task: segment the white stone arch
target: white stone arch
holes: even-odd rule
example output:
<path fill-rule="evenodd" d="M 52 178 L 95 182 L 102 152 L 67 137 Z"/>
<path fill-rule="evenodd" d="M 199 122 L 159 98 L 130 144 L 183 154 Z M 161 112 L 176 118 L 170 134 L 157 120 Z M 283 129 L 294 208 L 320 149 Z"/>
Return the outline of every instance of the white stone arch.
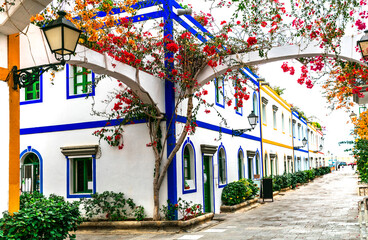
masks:
<path fill-rule="evenodd" d="M 320 45 L 313 42 L 307 45 L 305 44 L 274 47 L 268 51 L 267 58 L 260 57 L 258 51 L 240 54 L 231 55 L 226 58 L 226 62 L 231 60 L 239 63 L 230 66 L 226 65 L 220 65 L 214 68 L 207 66 L 198 75 L 197 79 L 199 84 L 202 85 L 218 76 L 223 74 L 229 69 L 233 70 L 238 69 L 244 65 L 252 65 L 263 64 L 278 61 L 298 58 L 305 57 L 313 57 L 317 56 L 322 55 L 330 57 L 337 57 L 333 52 L 326 52 L 318 46 Z M 367 65 L 360 61 L 361 57 L 360 53 L 356 52 L 355 49 L 357 41 L 360 37 L 356 36 L 344 36 L 341 40 L 340 46 L 345 46 L 341 50 L 341 52 L 338 57 L 347 61 L 356 62 L 360 64 Z"/>
<path fill-rule="evenodd" d="M 143 102 L 150 103 L 155 103 L 162 112 L 164 112 L 164 93 L 165 85 L 163 80 L 153 76 L 143 71 L 136 72 L 135 68 L 128 65 L 115 61 L 106 54 L 102 54 L 78 45 L 75 56 L 71 56 L 70 64 L 76 64 L 90 69 L 97 74 L 104 74 L 118 79 L 136 92 Z M 332 57 L 336 57 L 334 53 L 327 53 L 315 43 L 311 43 L 308 45 L 293 45 L 274 47 L 267 52 L 267 58 L 260 57 L 258 51 L 241 54 L 231 55 L 226 57 L 226 61 L 234 60 L 239 63 L 230 66 L 226 65 L 221 65 L 214 68 L 207 66 L 198 74 L 197 80 L 200 85 L 203 85 L 217 76 L 224 74 L 229 69 L 239 69 L 243 64 L 250 65 L 263 64 L 276 61 L 306 57 L 310 57 L 322 55 Z M 46 42 L 39 28 L 31 24 L 27 33 L 28 39 L 25 37 L 21 38 L 22 51 L 21 68 L 29 67 L 37 65 L 47 64 L 51 62 L 57 62 L 50 52 Z M 355 51 L 356 42 L 359 36 L 344 36 L 340 45 L 346 47 L 341 49 L 339 58 L 362 64 L 360 54 Z M 37 49 L 31 47 L 38 46 Z M 137 77 L 139 75 L 139 82 Z"/>

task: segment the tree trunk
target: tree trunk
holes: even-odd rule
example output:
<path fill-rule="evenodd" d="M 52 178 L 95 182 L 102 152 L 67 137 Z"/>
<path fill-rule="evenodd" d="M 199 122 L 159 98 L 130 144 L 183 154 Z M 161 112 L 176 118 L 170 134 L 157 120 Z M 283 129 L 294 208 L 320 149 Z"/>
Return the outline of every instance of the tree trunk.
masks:
<path fill-rule="evenodd" d="M 154 201 L 153 218 L 154 221 L 156 221 L 160 220 L 159 205 L 159 190 L 156 185 L 158 184 L 156 183 L 154 183 L 153 189 Z"/>

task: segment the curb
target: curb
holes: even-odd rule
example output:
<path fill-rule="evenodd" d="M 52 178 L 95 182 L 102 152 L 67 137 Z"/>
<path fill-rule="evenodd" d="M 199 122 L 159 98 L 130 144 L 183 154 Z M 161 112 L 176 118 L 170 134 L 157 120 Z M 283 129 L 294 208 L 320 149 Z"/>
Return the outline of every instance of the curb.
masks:
<path fill-rule="evenodd" d="M 214 216 L 214 213 L 208 213 L 186 221 L 111 221 L 109 222 L 105 221 L 97 222 L 99 221 L 93 222 L 84 222 L 78 227 L 78 231 L 83 230 L 115 230 L 120 229 L 129 230 L 133 229 L 138 230 L 160 230 L 171 231 L 176 232 L 181 230 L 185 230 L 208 221 L 211 221 Z"/>

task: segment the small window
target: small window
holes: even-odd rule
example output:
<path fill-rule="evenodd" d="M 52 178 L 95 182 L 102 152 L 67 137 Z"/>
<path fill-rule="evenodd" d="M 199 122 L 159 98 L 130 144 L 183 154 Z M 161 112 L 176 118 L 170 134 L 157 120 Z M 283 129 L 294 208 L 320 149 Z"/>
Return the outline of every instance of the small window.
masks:
<path fill-rule="evenodd" d="M 216 78 L 215 81 L 215 85 L 216 105 L 223 107 L 224 107 L 225 103 L 224 104 L 225 99 L 224 84 L 224 79 L 220 79 Z"/>
<path fill-rule="evenodd" d="M 263 124 L 267 124 L 266 115 L 266 104 L 264 103 L 262 103 L 262 120 Z"/>
<path fill-rule="evenodd" d="M 226 159 L 225 152 L 223 148 L 221 148 L 218 154 L 218 159 L 219 177 L 219 184 L 222 185 L 223 185 L 227 183 L 226 168 Z"/>
<path fill-rule="evenodd" d="M 268 158 L 266 153 L 264 157 L 265 158 L 264 163 L 265 161 L 264 172 L 264 176 L 267 177 L 268 175 Z"/>
<path fill-rule="evenodd" d="M 92 164 L 92 158 L 75 158 L 74 157 L 72 166 L 73 178 L 73 193 L 92 193 L 93 189 Z"/>
<path fill-rule="evenodd" d="M 276 112 L 274 109 L 273 114 L 273 128 L 276 129 L 277 129 L 277 121 L 276 116 Z"/>
<path fill-rule="evenodd" d="M 20 102 L 20 105 L 25 105 L 29 104 L 42 102 L 42 83 L 43 75 L 41 75 L 37 81 L 36 81 L 32 84 L 22 89 L 21 90 L 24 95 L 24 98 L 23 96 L 20 98 L 24 100 Z"/>
<path fill-rule="evenodd" d="M 289 117 L 289 133 L 290 137 L 292 133 L 291 131 L 292 127 L 291 123 L 291 119 Z"/>
<path fill-rule="evenodd" d="M 258 100 L 256 92 L 254 92 L 253 97 L 253 110 L 255 115 L 259 116 L 258 111 Z"/>
<path fill-rule="evenodd" d="M 94 73 L 90 70 L 83 67 L 77 66 L 67 65 L 67 84 L 68 82 L 67 91 L 67 99 L 72 98 L 85 97 L 89 95 L 94 95 L 94 85 L 95 77 Z"/>
<path fill-rule="evenodd" d="M 285 133 L 285 124 L 284 115 L 282 112 L 282 132 Z"/>

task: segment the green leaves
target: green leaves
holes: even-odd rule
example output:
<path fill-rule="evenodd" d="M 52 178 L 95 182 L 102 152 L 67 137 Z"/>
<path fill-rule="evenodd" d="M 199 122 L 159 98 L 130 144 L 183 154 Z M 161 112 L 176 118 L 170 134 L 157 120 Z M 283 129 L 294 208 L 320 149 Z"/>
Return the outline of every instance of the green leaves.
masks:
<path fill-rule="evenodd" d="M 125 199 L 124 193 L 118 192 L 107 191 L 100 193 L 92 194 L 90 199 L 80 199 L 87 219 L 96 218 L 100 218 L 107 219 L 111 221 L 117 221 L 126 220 L 128 216 L 133 215 L 135 219 L 139 221 L 144 219 L 145 215 L 143 206 L 137 206 L 131 198 Z"/>
<path fill-rule="evenodd" d="M 52 239 L 59 240 L 69 237 L 73 239 L 69 232 L 76 230 L 81 221 L 78 202 L 66 202 L 63 197 L 52 195 L 48 198 L 37 192 L 32 193 L 22 193 L 20 200 L 20 210 L 12 215 L 7 212 L 3 212 L 3 218 L 0 219 L 0 238 L 10 239 L 45 240 Z"/>
<path fill-rule="evenodd" d="M 241 179 L 238 181 L 229 183 L 227 186 L 225 186 L 222 192 L 222 197 L 221 197 L 223 205 L 227 205 L 230 206 L 238 204 L 245 201 L 250 198 L 256 195 L 259 189 L 258 188 L 251 179 Z"/>

